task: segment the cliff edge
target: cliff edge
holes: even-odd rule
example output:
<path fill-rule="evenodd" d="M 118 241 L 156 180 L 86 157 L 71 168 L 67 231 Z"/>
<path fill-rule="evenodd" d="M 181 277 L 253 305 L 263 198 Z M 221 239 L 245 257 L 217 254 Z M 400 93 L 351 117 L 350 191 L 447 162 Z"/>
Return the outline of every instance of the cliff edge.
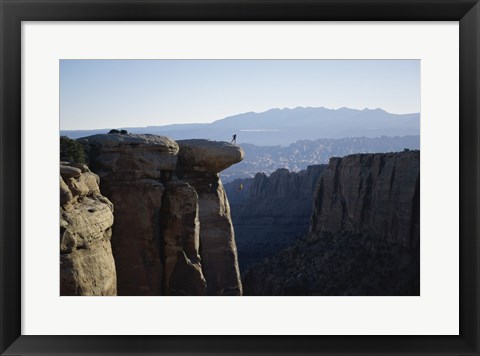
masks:
<path fill-rule="evenodd" d="M 228 202 L 218 174 L 222 170 L 242 160 L 245 153 L 239 147 L 223 142 L 200 140 L 175 141 L 163 136 L 113 133 L 90 136 L 78 140 L 86 147 L 91 169 L 100 176 L 102 192 L 111 200 L 115 207 L 112 237 L 112 248 L 117 270 L 119 295 L 242 295 L 235 241 Z"/>
<path fill-rule="evenodd" d="M 347 156 L 343 158 L 332 158 L 327 169 L 317 183 L 310 233 L 320 236 L 328 234 L 335 235 L 342 233 L 358 234 L 405 247 L 415 249 L 419 248 L 420 221 L 419 210 L 420 188 L 420 151 L 408 151 L 399 153 L 375 154 L 360 154 Z"/>

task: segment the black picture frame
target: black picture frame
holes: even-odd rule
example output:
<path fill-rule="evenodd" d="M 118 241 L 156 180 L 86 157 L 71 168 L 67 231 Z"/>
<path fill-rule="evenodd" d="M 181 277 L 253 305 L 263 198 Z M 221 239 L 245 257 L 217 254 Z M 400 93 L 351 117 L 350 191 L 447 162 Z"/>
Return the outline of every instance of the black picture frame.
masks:
<path fill-rule="evenodd" d="M 285 355 L 302 354 L 335 355 L 480 355 L 480 330 L 479 307 L 480 295 L 479 272 L 479 185 L 480 181 L 479 132 L 479 66 L 480 6 L 477 0 L 231 0 L 117 0 L 0 0 L 1 32 L 0 41 L 1 61 L 0 132 L 1 136 L 0 161 L 0 224 L 1 228 L 0 283 L 1 296 L 0 351 L 6 355 L 121 355 L 221 355 Z M 276 21 L 281 20 L 310 21 L 317 20 L 340 21 L 459 21 L 460 33 L 460 292 L 460 336 L 25 336 L 21 335 L 21 257 L 20 253 L 21 215 L 21 21 L 93 21 L 166 21 L 173 20 L 198 21 L 209 20 L 236 21 L 249 20 Z"/>

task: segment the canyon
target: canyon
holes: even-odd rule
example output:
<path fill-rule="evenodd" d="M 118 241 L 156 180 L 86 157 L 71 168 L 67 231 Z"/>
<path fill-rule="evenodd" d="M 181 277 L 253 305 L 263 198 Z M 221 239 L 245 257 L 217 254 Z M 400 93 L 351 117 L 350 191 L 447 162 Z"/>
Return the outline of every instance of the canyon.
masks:
<path fill-rule="evenodd" d="M 178 140 L 151 134 L 112 133 L 94 135 L 78 139 L 86 153 L 87 164 L 64 162 L 60 163 L 60 295 L 65 296 L 161 296 L 322 295 L 420 295 L 420 152 L 416 150 L 391 153 L 359 154 L 331 158 L 328 164 L 310 165 L 305 170 L 294 172 L 281 168 L 270 174 L 258 173 L 252 178 L 237 179 L 224 185 L 219 173 L 244 160 L 245 153 L 239 146 L 223 142 L 200 139 Z"/>
<path fill-rule="evenodd" d="M 397 153 L 379 154 L 359 154 L 330 159 L 328 167 L 317 181 L 310 226 L 308 234 L 284 250 L 249 269 L 243 279 L 245 295 L 420 295 L 420 151 L 406 151 Z"/>
<path fill-rule="evenodd" d="M 257 173 L 254 178 L 238 179 L 224 185 L 230 203 L 232 220 L 234 225 L 241 272 L 245 271 L 252 265 L 274 255 L 284 248 L 292 244 L 307 233 L 309 229 L 313 203 L 313 195 L 317 180 L 328 165 L 313 165 L 299 172 L 291 172 L 286 169 L 278 169 L 268 176 L 264 173 Z"/>

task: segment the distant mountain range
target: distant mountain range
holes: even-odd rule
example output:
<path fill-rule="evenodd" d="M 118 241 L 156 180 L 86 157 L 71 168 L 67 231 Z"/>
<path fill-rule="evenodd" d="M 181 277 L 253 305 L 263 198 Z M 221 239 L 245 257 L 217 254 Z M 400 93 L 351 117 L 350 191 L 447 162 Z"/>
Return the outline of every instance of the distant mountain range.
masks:
<path fill-rule="evenodd" d="M 356 153 L 377 153 L 398 152 L 406 149 L 415 150 L 420 149 L 420 135 L 410 135 L 412 136 L 392 137 L 385 136 L 373 138 L 363 137 L 351 137 L 336 139 L 299 140 L 286 147 L 278 146 L 258 146 L 250 144 L 240 144 L 245 153 L 245 157 L 243 161 L 230 167 L 221 173 L 222 180 L 224 183 L 232 181 L 238 178 L 254 177 L 257 172 L 261 172 L 269 174 L 280 168 L 285 168 L 291 171 L 296 172 L 306 169 L 309 165 L 322 164 L 326 164 L 331 157 L 341 157 Z"/>
<path fill-rule="evenodd" d="M 162 126 L 134 127 L 125 128 L 117 127 L 111 127 L 117 129 L 125 129 L 132 133 L 149 133 L 167 136 L 173 139 L 181 139 L 202 138 L 225 141 L 230 141 L 233 134 L 237 133 L 237 143 L 242 144 L 248 143 L 262 146 L 287 145 L 300 140 L 314 140 L 322 138 L 338 139 L 348 137 L 367 137 L 419 135 L 420 131 L 420 113 L 404 114 L 393 114 L 380 109 L 368 109 L 360 110 L 345 108 L 336 109 L 304 107 L 298 107 L 293 109 L 272 109 L 261 113 L 249 112 L 229 117 L 205 124 L 177 124 Z M 95 134 L 108 132 L 111 128 L 93 130 L 61 130 L 61 134 L 74 139 Z"/>

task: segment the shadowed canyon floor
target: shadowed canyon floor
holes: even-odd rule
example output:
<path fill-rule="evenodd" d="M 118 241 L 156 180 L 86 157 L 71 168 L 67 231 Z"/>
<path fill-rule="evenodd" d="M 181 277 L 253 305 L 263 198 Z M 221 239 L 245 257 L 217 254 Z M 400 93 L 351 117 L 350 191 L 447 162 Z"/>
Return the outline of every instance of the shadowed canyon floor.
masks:
<path fill-rule="evenodd" d="M 280 169 L 268 176 L 262 173 L 257 173 L 254 178 L 239 179 L 224 185 L 230 203 L 232 219 L 235 229 L 235 234 L 239 257 L 240 267 L 242 273 L 254 264 L 274 255 L 284 248 L 291 245 L 306 234 L 309 230 L 313 204 L 313 196 L 317 180 L 327 166 L 323 165 L 309 166 L 306 170 L 298 172 L 290 172 L 286 169 Z"/>

